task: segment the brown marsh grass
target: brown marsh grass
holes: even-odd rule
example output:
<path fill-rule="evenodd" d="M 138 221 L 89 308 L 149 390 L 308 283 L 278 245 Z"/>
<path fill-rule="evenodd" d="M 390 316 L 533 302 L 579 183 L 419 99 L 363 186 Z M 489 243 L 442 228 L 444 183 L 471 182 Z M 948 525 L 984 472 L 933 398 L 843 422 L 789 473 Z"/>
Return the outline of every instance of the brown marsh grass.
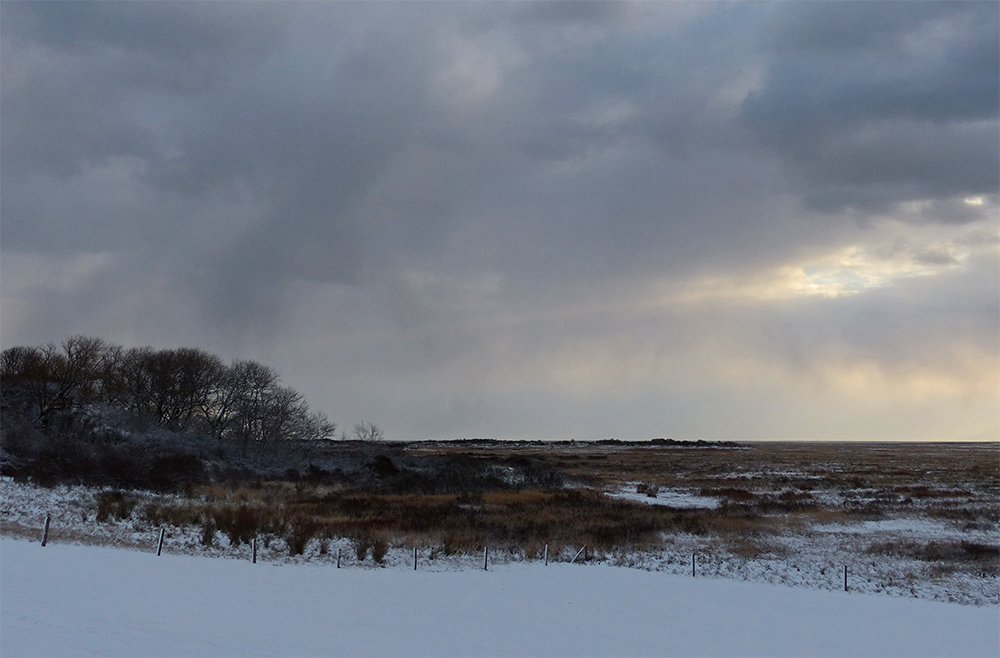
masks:
<path fill-rule="evenodd" d="M 382 557 L 387 546 L 428 547 L 448 555 L 493 547 L 538 557 L 546 544 L 554 556 L 564 548 L 586 545 L 598 553 L 654 547 L 675 533 L 719 538 L 732 554 L 748 558 L 782 554 L 781 544 L 768 538 L 814 525 L 881 519 L 888 515 L 911 514 L 953 520 L 973 529 L 994 529 L 1000 521 L 1000 451 L 996 444 L 749 444 L 737 448 L 586 444 L 482 444 L 416 443 L 402 449 L 415 456 L 466 456 L 481 462 L 523 460 L 560 471 L 575 485 L 560 489 L 510 489 L 453 494 L 381 494 L 328 485 L 277 481 L 194 487 L 185 500 L 144 507 L 146 520 L 175 525 L 199 525 L 225 533 L 235 545 L 258 535 L 284 539 L 291 553 L 300 553 L 311 539 L 350 538 L 359 552 Z M 624 487 L 680 490 L 718 500 L 716 508 L 685 509 L 620 500 L 603 493 Z M 872 553 L 939 557 L 942 562 L 993 570 L 995 547 L 985 546 L 974 561 L 958 546 L 871 547 Z M 108 500 L 109 514 L 129 503 L 117 498 Z"/>

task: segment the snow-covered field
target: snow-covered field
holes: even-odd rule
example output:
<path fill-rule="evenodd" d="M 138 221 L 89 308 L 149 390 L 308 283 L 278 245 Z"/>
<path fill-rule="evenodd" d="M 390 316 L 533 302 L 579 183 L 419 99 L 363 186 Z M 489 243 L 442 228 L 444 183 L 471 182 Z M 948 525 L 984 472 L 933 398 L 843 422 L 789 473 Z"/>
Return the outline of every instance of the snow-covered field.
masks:
<path fill-rule="evenodd" d="M 691 578 L 691 555 L 696 554 L 699 579 L 726 579 L 831 591 L 843 590 L 843 566 L 848 565 L 850 590 L 856 592 L 984 606 L 996 613 L 1000 607 L 1000 579 L 994 574 L 977 573 L 974 569 L 958 570 L 942 569 L 936 563 L 890 555 L 872 554 L 866 550 L 872 543 L 972 541 L 996 546 L 1000 538 L 996 529 L 969 530 L 954 522 L 927 518 L 891 518 L 850 524 L 830 523 L 799 527 L 762 537 L 730 538 L 680 533 L 664 535 L 662 547 L 588 555 L 593 562 Z M 52 541 L 56 543 L 72 542 L 155 550 L 158 528 L 142 519 L 143 500 L 163 500 L 153 493 L 133 492 L 140 502 L 129 519 L 100 523 L 95 520 L 97 488 L 59 486 L 52 489 L 0 480 L 0 527 L 4 535 L 38 539 L 47 512 L 52 518 Z M 314 538 L 301 556 L 290 557 L 283 539 L 277 538 L 258 547 L 261 563 L 335 565 L 339 550 L 345 568 L 357 568 L 350 540 L 339 538 L 322 544 Z M 164 553 L 249 559 L 249 546 L 232 546 L 220 531 L 210 547 L 203 546 L 200 527 L 167 527 Z M 420 570 L 438 572 L 481 568 L 482 555 L 446 555 L 430 546 L 418 549 Z M 677 502 L 678 506 L 703 502 L 693 493 L 661 491 L 656 499 L 631 493 L 637 502 Z M 388 568 L 412 568 L 412 548 L 396 547 L 390 549 L 384 563 Z M 490 555 L 492 564 L 523 562 L 526 556 L 504 550 Z M 552 558 L 569 561 L 576 549 Z"/>
<path fill-rule="evenodd" d="M 993 656 L 1000 655 L 1000 615 L 992 608 L 682 576 L 601 565 L 510 563 L 486 570 L 414 571 L 402 566 L 379 569 L 338 569 L 328 564 L 253 564 L 245 560 L 150 553 L 113 548 L 6 539 L 0 540 L 0 652 L 5 656 L 337 656 L 447 656 L 561 656 Z"/>
<path fill-rule="evenodd" d="M 971 542 L 993 546 L 1000 544 L 1000 534 L 995 527 L 969 529 L 963 522 L 916 516 L 903 516 L 872 521 L 818 523 L 794 526 L 767 536 L 733 542 L 722 538 L 677 534 L 665 538 L 665 549 L 660 557 L 638 554 L 623 556 L 618 563 L 642 568 L 679 573 L 690 572 L 691 553 L 697 553 L 700 573 L 708 576 L 822 589 L 842 588 L 842 567 L 848 565 L 850 587 L 858 591 L 988 606 L 1000 606 L 1000 577 L 976 572 L 974 568 L 952 570 L 935 563 L 893 555 L 874 554 L 867 549 L 874 544 L 916 544 Z M 610 496 L 643 504 L 666 505 L 676 508 L 716 508 L 719 500 L 687 491 L 662 489 L 654 496 L 636 492 L 635 483 L 627 483 L 624 487 L 608 492 Z"/>

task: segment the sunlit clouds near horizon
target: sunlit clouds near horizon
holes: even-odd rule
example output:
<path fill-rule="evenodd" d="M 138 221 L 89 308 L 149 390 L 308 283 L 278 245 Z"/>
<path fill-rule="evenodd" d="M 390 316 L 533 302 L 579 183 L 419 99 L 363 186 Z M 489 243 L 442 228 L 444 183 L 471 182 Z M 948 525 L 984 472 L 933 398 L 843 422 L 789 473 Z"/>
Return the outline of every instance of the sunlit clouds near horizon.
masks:
<path fill-rule="evenodd" d="M 393 439 L 459 438 L 789 440 L 999 440 L 1000 430 L 1000 5 L 994 2 L 640 2 L 418 3 L 195 3 L 5 2 L 0 10 L 0 340 L 3 348 L 91 334 L 125 346 L 192 347 L 267 364 L 342 427 L 373 420 Z"/>

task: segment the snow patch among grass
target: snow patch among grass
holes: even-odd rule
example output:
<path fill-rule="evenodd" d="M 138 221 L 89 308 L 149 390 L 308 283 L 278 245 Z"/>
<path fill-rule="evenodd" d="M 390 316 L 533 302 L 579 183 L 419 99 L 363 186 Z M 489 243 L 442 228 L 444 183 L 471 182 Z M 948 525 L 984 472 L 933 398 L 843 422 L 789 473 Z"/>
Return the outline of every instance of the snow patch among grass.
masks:
<path fill-rule="evenodd" d="M 713 509 L 719 506 L 719 498 L 698 495 L 685 491 L 674 489 L 659 489 L 653 496 L 646 493 L 640 493 L 636 491 L 636 483 L 630 483 L 621 489 L 614 491 L 607 492 L 608 497 L 646 504 L 666 506 L 681 509 Z"/>

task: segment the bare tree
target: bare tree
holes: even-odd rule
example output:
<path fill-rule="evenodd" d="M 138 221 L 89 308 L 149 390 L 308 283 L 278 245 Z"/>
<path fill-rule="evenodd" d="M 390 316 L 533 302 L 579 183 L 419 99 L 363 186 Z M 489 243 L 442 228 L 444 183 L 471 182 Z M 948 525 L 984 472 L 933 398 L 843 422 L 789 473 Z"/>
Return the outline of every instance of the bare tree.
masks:
<path fill-rule="evenodd" d="M 267 396 L 263 409 L 263 432 L 260 439 L 266 441 L 306 441 L 328 439 L 334 434 L 336 427 L 324 415 L 310 412 L 301 394 L 288 387 L 276 387 Z"/>
<path fill-rule="evenodd" d="M 101 370 L 108 353 L 108 347 L 102 339 L 82 336 L 73 336 L 62 343 L 63 357 L 58 362 L 61 367 L 57 371 L 58 379 L 66 405 L 71 405 L 75 402 L 85 403 L 93 401 L 99 392 Z"/>
<path fill-rule="evenodd" d="M 4 350 L 0 358 L 0 372 L 5 384 L 16 384 L 24 393 L 27 402 L 25 413 L 31 417 L 31 422 L 38 421 L 45 422 L 51 404 L 53 387 L 51 383 L 50 360 L 53 349 L 51 345 L 45 348 L 27 347 L 14 347 Z"/>
<path fill-rule="evenodd" d="M 205 432 L 211 436 L 259 446 L 333 438 L 336 427 L 325 415 L 310 411 L 301 393 L 280 385 L 278 373 L 255 361 L 236 361 L 227 366 L 216 356 L 195 348 L 157 350 L 147 347 L 126 350 L 105 344 L 102 340 L 77 336 L 64 341 L 61 349 L 52 344 L 42 347 L 13 347 L 0 353 L 0 374 L 11 392 L 17 389 L 26 420 L 44 425 L 60 410 L 96 402 L 117 407 L 173 430 Z M 370 422 L 360 425 L 367 440 L 381 440 L 382 432 Z"/>
<path fill-rule="evenodd" d="M 268 398 L 277 386 L 278 376 L 272 369 L 253 361 L 236 361 L 231 367 L 227 384 L 233 388 L 233 411 L 227 426 L 227 438 L 232 438 L 247 444 L 262 439 L 265 434 L 265 408 Z"/>
<path fill-rule="evenodd" d="M 366 442 L 378 442 L 384 440 L 384 432 L 374 423 L 368 421 L 364 421 L 354 426 L 353 436 L 358 440 Z"/>
<path fill-rule="evenodd" d="M 0 358 L 0 372 L 4 378 L 16 382 L 28 393 L 38 419 L 43 425 L 47 424 L 54 412 L 86 404 L 95 400 L 100 393 L 102 374 L 110 349 L 101 339 L 76 336 L 67 339 L 59 349 L 53 343 L 40 348 L 26 347 L 16 347 L 5 350 Z"/>
<path fill-rule="evenodd" d="M 158 424 L 176 430 L 189 430 L 207 426 L 206 411 L 210 406 L 225 368 L 220 358 L 198 349 L 186 348 L 155 351 L 149 348 L 131 349 L 119 357 L 115 381 L 108 389 L 119 405 L 137 414 L 151 418 Z"/>

